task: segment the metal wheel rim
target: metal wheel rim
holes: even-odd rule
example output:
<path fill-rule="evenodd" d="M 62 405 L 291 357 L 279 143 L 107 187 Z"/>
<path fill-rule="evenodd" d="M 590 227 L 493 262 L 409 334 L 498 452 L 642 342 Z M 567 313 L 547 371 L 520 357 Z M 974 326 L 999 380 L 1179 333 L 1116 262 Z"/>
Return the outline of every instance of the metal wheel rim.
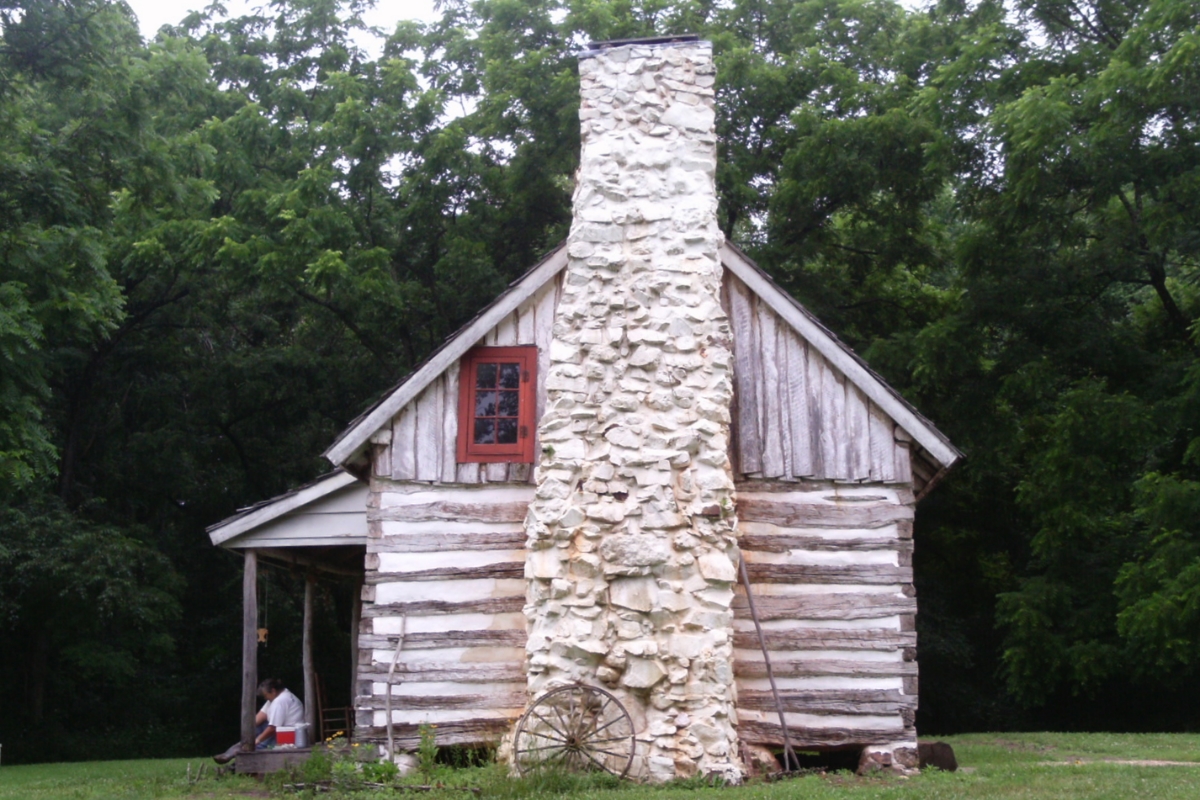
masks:
<path fill-rule="evenodd" d="M 514 763 L 519 774 L 525 775 L 545 767 L 560 766 L 573 771 L 601 770 L 623 779 L 633 764 L 635 741 L 632 719 L 620 701 L 608 691 L 595 687 L 577 684 L 556 688 L 540 696 L 520 718 L 513 741 Z"/>

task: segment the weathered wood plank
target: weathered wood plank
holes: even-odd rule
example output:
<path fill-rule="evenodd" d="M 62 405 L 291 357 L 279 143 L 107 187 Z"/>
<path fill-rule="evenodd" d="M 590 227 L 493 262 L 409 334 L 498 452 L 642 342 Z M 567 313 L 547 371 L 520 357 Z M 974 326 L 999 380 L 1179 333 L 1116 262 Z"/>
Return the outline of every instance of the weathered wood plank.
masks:
<path fill-rule="evenodd" d="M 460 463 L 456 465 L 456 479 L 459 484 L 476 484 L 480 483 L 480 470 L 481 464 L 476 462 Z"/>
<path fill-rule="evenodd" d="M 811 347 L 806 347 L 806 388 L 808 395 L 808 410 L 809 416 L 806 421 L 813 464 L 811 474 L 817 479 L 828 479 L 830 466 L 826 456 L 827 449 L 832 452 L 832 443 L 827 441 L 833 434 L 825 432 L 829 421 L 825 417 L 825 408 L 822 402 L 822 376 L 826 370 L 824 358 Z"/>
<path fill-rule="evenodd" d="M 416 443 L 415 439 L 416 429 L 416 410 L 411 404 L 402 408 L 393 422 L 392 453 L 392 470 L 391 475 L 394 480 L 413 480 L 416 476 Z"/>
<path fill-rule="evenodd" d="M 747 570 L 752 583 L 889 585 L 911 583 L 913 579 L 912 568 L 881 564 L 835 565 L 785 564 L 756 564 L 747 562 Z"/>
<path fill-rule="evenodd" d="M 516 312 L 518 317 L 517 326 L 517 345 L 536 345 L 535 330 L 536 306 L 536 298 L 532 298 L 521 305 Z"/>
<path fill-rule="evenodd" d="M 774 499 L 741 495 L 737 499 L 736 504 L 738 520 L 769 523 L 785 527 L 879 528 L 901 520 L 911 520 L 915 516 L 911 506 L 885 503 L 798 504 Z"/>
<path fill-rule="evenodd" d="M 764 640 L 768 650 L 854 650 L 889 651 L 916 646 L 916 632 L 905 632 L 887 629 L 847 629 L 801 628 L 787 631 L 764 631 Z M 742 649 L 753 649 L 760 646 L 757 633 L 750 631 L 736 631 L 733 635 L 734 647 Z"/>
<path fill-rule="evenodd" d="M 888 593 L 840 593 L 785 595 L 765 595 L 756 591 L 755 603 L 760 619 L 765 620 L 790 619 L 868 619 L 916 613 L 916 599 Z M 739 594 L 734 597 L 733 606 L 736 616 L 743 617 L 748 613 L 748 606 L 744 595 Z"/>
<path fill-rule="evenodd" d="M 739 536 L 739 547 L 746 552 L 762 552 L 781 553 L 793 550 L 812 551 L 831 551 L 835 552 L 893 550 L 912 553 L 912 542 L 894 536 L 855 538 L 832 538 L 787 534 L 754 534 L 746 533 Z"/>
<path fill-rule="evenodd" d="M 778 707 L 771 692 L 739 690 L 738 695 L 738 705 L 739 709 L 773 712 L 780 706 L 787 712 L 802 713 L 814 715 L 872 715 L 877 716 L 896 715 L 916 707 L 916 698 L 893 693 L 895 697 L 887 700 L 843 699 L 823 696 L 819 693 L 800 693 L 780 691 Z"/>
<path fill-rule="evenodd" d="M 524 691 L 499 693 L 460 695 L 392 695 L 391 706 L 394 711 L 414 710 L 501 709 L 523 710 L 528 698 Z"/>
<path fill-rule="evenodd" d="M 419 581 L 431 581 L 467 579 L 518 579 L 524 577 L 524 562 L 505 562 L 501 563 L 469 567 L 447 567 L 399 572 L 369 572 L 366 577 L 366 583 L 371 584 Z"/>
<path fill-rule="evenodd" d="M 873 482 L 893 483 L 896 478 L 894 449 L 895 445 L 893 433 L 894 424 L 876 404 L 871 403 L 868 410 L 869 414 L 868 435 L 871 454 L 871 472 L 870 477 Z"/>
<path fill-rule="evenodd" d="M 742 473 L 756 474 L 762 471 L 762 444 L 759 432 L 759 415 L 754 361 L 757 352 L 754 331 L 751 297 L 743 282 L 732 278 L 729 282 L 729 295 L 731 323 L 734 339 L 735 385 L 738 420 L 738 468 Z"/>
<path fill-rule="evenodd" d="M 255 747 L 255 702 L 257 691 L 257 627 L 258 623 L 257 590 L 257 552 L 253 549 L 246 549 L 244 556 L 243 595 L 243 639 L 242 658 L 243 662 L 240 724 L 241 746 L 242 751 L 253 751 Z"/>
<path fill-rule="evenodd" d="M 424 481 L 435 481 L 440 479 L 441 475 L 440 453 L 441 449 L 443 398 L 443 381 L 439 378 L 433 381 L 417 399 L 416 448 L 416 479 Z"/>
<path fill-rule="evenodd" d="M 436 533 L 402 534 L 371 541 L 369 545 L 370 553 L 436 552 L 448 552 L 468 550 L 506 550 L 523 548 L 527 535 L 522 531 L 503 531 L 501 532 L 455 533 Z M 777 537 L 758 537 L 773 539 Z"/>
<path fill-rule="evenodd" d="M 524 662 L 510 662 L 450 663 L 430 662 L 426 663 L 397 663 L 394 675 L 396 681 L 404 683 L 427 682 L 478 683 L 514 682 L 525 680 Z M 378 669 L 359 669 L 359 681 L 366 680 L 386 682 L 390 663 L 376 662 Z"/>
<path fill-rule="evenodd" d="M 524 593 L 508 597 L 496 597 L 478 600 L 456 602 L 452 601 L 418 601 L 388 604 L 374 604 L 363 608 L 363 617 L 393 616 L 397 615 L 412 616 L 425 616 L 449 614 L 482 613 L 489 614 L 521 612 L 525 603 Z M 364 589 L 373 589 L 368 586 Z"/>
<path fill-rule="evenodd" d="M 845 395 L 845 377 L 825 360 L 822 364 L 822 383 L 821 388 L 823 425 L 822 432 L 822 443 L 825 471 L 825 476 L 837 480 L 847 480 L 850 476 L 849 471 L 848 432 L 846 420 Z"/>
<path fill-rule="evenodd" d="M 368 520 L 417 522 L 422 521 L 443 521 L 501 523 L 523 523 L 528 507 L 528 502 L 506 502 L 484 503 L 457 502 L 448 500 L 388 507 L 368 512 Z"/>
<path fill-rule="evenodd" d="M 504 462 L 496 462 L 483 465 L 486 476 L 489 483 L 503 483 L 508 481 L 508 463 Z"/>
<path fill-rule="evenodd" d="M 523 627 L 512 629 L 460 630 L 406 633 L 404 637 L 404 651 L 414 650 L 471 647 L 524 647 L 528 637 Z M 375 634 L 365 634 L 360 637 L 360 646 L 369 649 L 389 649 L 395 647 L 394 636 Z"/>
<path fill-rule="evenodd" d="M 517 344 L 517 320 L 515 312 L 504 317 L 497 325 L 495 329 L 495 339 L 494 344 L 497 346 L 513 346 Z"/>
<path fill-rule="evenodd" d="M 867 397 L 852 383 L 846 380 L 846 418 L 848 435 L 847 442 L 849 476 L 852 480 L 861 481 L 869 480 L 871 475 L 871 458 L 869 432 L 869 412 Z"/>
<path fill-rule="evenodd" d="M 441 482 L 454 483 L 457 479 L 457 448 L 460 363 L 456 362 L 447 369 L 443 377 L 444 381 L 441 444 Z"/>
<path fill-rule="evenodd" d="M 312 748 L 280 748 L 276 749 L 248 752 L 239 755 L 234 763 L 236 774 L 262 775 L 277 772 L 290 767 L 300 767 L 312 754 Z"/>
<path fill-rule="evenodd" d="M 784 345 L 786 365 L 785 384 L 787 403 L 785 414 L 788 421 L 788 438 L 791 457 L 791 475 L 798 477 L 814 475 L 809 396 L 807 384 L 807 355 L 805 343 L 786 326 L 780 326 L 780 332 Z"/>
<path fill-rule="evenodd" d="M 795 748 L 815 748 L 861 746 L 876 744 L 888 744 L 906 736 L 903 731 L 892 729 L 875 729 L 817 728 L 788 725 L 789 743 Z M 771 746 L 783 744 L 782 730 L 778 723 L 750 720 L 740 720 L 738 726 L 739 739 L 745 743 Z"/>
<path fill-rule="evenodd" d="M 785 467 L 783 446 L 787 425 L 783 407 L 777 350 L 776 315 L 764 304 L 755 304 L 759 360 L 757 374 L 758 399 L 762 445 L 762 475 L 766 478 L 776 478 L 790 473 Z"/>
<path fill-rule="evenodd" d="M 772 657 L 771 664 L 775 678 L 786 677 L 842 676 L 847 677 L 899 677 L 917 675 L 918 667 L 916 662 L 900 661 L 888 662 L 857 660 L 832 660 L 828 659 L 796 660 L 779 660 Z M 741 678 L 765 678 L 767 674 L 765 662 L 746 659 L 736 660 L 734 667 L 735 676 Z"/>
<path fill-rule="evenodd" d="M 912 483 L 913 479 L 911 464 L 911 456 L 909 443 L 905 442 L 897 442 L 894 452 L 895 458 L 895 469 L 896 473 L 895 480 L 899 483 Z"/>

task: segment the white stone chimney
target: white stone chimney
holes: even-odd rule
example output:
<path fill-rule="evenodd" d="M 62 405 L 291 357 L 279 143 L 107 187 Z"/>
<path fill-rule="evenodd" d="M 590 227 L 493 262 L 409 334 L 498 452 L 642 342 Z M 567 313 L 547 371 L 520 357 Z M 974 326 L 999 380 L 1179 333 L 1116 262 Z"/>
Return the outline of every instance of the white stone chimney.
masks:
<path fill-rule="evenodd" d="M 531 702 L 553 687 L 579 682 L 615 693 L 633 716 L 639 759 L 632 774 L 656 781 L 702 773 L 740 779 L 735 710 L 731 605 L 738 561 L 733 481 L 727 456 L 732 392 L 731 331 L 720 303 L 721 271 L 715 186 L 714 71 L 710 42 L 694 40 L 598 44 L 580 57 L 582 150 L 563 293 L 554 325 L 535 499 L 527 517 L 528 688 Z"/>

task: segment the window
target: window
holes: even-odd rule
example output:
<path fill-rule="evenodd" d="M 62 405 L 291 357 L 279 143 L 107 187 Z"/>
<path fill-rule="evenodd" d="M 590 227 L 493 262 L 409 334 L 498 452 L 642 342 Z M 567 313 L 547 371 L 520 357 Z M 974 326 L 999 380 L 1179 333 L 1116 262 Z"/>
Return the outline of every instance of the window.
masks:
<path fill-rule="evenodd" d="M 534 409 L 536 378 L 537 348 L 533 346 L 518 347 L 483 347 L 474 349 L 463 358 L 460 382 L 458 451 L 458 462 L 533 462 Z"/>

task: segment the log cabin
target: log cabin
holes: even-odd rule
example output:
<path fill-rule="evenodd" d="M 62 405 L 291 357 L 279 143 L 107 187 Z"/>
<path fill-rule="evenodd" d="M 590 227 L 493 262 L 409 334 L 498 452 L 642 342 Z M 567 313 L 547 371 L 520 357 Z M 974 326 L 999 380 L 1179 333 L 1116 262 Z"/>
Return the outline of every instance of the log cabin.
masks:
<path fill-rule="evenodd" d="M 254 627 L 254 575 L 258 557 L 357 573 L 362 583 L 354 656 L 355 740 L 412 749 L 422 723 L 435 724 L 438 745 L 504 744 L 511 759 L 514 724 L 546 692 L 562 686 L 593 686 L 618 699 L 633 728 L 630 775 L 651 781 L 703 773 L 739 780 L 751 748 L 853 749 L 865 764 L 904 770 L 916 767 L 917 674 L 912 526 L 916 504 L 962 456 L 931 423 L 719 231 L 716 218 L 713 62 L 709 42 L 679 38 L 591 44 L 580 56 L 582 149 L 570 236 L 352 423 L 325 453 L 336 472 L 211 527 L 212 543 L 246 554 L 246 629 Z M 252 711 L 255 646 L 247 633 L 244 717 Z"/>

